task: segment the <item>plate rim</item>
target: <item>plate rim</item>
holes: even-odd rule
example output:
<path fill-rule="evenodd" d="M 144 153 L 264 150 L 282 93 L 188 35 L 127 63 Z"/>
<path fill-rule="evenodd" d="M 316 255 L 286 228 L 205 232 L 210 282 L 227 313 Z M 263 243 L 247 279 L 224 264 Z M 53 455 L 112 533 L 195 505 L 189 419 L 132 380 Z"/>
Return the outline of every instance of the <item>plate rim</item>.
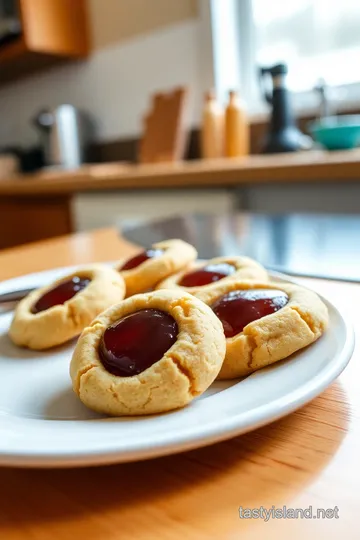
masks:
<path fill-rule="evenodd" d="M 296 389 L 267 403 L 251 409 L 251 414 L 247 414 L 246 420 L 239 421 L 239 414 L 234 414 L 227 418 L 223 417 L 221 423 L 216 422 L 196 430 L 190 435 L 187 431 L 182 437 L 174 438 L 165 444 L 161 439 L 137 449 L 124 451 L 118 448 L 100 452 L 95 448 L 86 450 L 82 449 L 75 451 L 68 450 L 59 452 L 32 452 L 20 450 L 9 452 L 0 448 L 0 466 L 28 467 L 35 468 L 92 466 L 143 460 L 178 453 L 223 441 L 248 432 L 275 421 L 297 410 L 323 392 L 340 374 L 348 364 L 353 354 L 355 343 L 355 336 L 353 327 L 350 317 L 322 295 L 317 293 L 323 301 L 337 313 L 344 325 L 345 339 L 341 350 L 337 355 L 337 361 L 321 369 L 312 380 L 302 384 Z M 67 272 L 85 265 L 72 265 L 19 276 L 0 282 L 0 291 L 15 282 L 25 279 L 34 279 L 59 272 Z M 299 284 L 299 281 L 278 272 L 270 271 L 270 277 L 280 281 Z"/>

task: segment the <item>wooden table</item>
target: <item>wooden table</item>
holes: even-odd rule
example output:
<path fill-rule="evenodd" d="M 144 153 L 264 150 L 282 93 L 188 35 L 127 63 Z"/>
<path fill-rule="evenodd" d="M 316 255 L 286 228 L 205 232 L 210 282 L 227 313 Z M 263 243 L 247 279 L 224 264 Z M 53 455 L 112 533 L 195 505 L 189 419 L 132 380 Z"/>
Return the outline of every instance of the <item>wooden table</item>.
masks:
<path fill-rule="evenodd" d="M 264 428 L 220 444 L 179 455 L 144 462 L 104 467 L 68 470 L 27 470 L 0 468 L 0 538 L 6 540 L 84 539 L 88 540 L 223 539 L 297 540 L 310 539 L 359 539 L 360 478 L 359 455 L 360 432 L 359 351 L 357 346 L 351 363 L 335 383 L 311 403 L 289 416 Z M 104 230 L 91 233 L 71 236 L 0 252 L 0 279 L 57 266 L 110 259 L 135 252 L 135 247 L 118 239 L 115 230 Z M 299 520 L 239 520 L 239 508 L 273 507 L 285 506 L 295 508 L 338 508 L 339 519 Z M 353 315 L 356 333 L 360 336 L 359 316 L 360 292 L 358 285 L 332 281 L 303 279 L 304 283 L 310 284 Z"/>

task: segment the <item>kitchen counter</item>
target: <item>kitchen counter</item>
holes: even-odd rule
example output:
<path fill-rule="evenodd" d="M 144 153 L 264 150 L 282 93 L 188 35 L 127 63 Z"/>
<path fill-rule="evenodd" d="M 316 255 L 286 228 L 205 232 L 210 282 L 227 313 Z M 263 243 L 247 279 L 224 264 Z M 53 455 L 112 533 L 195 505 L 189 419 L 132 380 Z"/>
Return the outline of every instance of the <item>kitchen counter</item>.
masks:
<path fill-rule="evenodd" d="M 74 171 L 45 170 L 33 175 L 24 175 L 0 181 L 0 249 L 78 231 L 119 224 L 118 219 L 125 220 L 140 217 L 162 217 L 186 212 L 223 213 L 237 209 L 275 213 L 281 212 L 285 209 L 294 212 L 324 211 L 331 212 L 358 212 L 357 202 L 360 195 L 360 149 L 346 152 L 327 152 L 321 151 L 265 156 L 255 155 L 237 159 L 201 160 L 169 164 L 139 165 L 116 163 L 85 165 Z"/>
<path fill-rule="evenodd" d="M 85 166 L 76 171 L 62 172 L 51 171 L 0 181 L 0 194 L 8 197 L 21 195 L 34 196 L 60 194 L 64 195 L 79 192 L 127 189 L 163 188 L 182 187 L 226 187 L 259 183 L 298 183 L 340 181 L 360 181 L 360 150 L 332 152 L 332 153 L 320 151 L 302 153 L 265 156 L 256 155 L 238 159 L 200 160 L 169 164 L 143 165 L 110 164 Z"/>

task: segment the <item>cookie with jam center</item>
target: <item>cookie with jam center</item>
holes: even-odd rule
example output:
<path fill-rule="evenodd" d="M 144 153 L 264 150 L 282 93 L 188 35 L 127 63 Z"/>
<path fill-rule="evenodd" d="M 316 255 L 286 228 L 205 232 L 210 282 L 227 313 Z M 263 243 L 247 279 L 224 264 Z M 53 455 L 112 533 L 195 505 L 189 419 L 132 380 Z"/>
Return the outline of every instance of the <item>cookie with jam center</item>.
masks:
<path fill-rule="evenodd" d="M 108 309 L 98 317 L 85 329 L 80 337 L 71 361 L 70 372 L 74 390 L 84 404 L 95 411 L 115 416 L 160 413 L 185 406 L 206 390 L 218 375 L 225 357 L 225 338 L 221 322 L 207 305 L 186 292 L 175 290 L 160 290 L 133 296 Z"/>

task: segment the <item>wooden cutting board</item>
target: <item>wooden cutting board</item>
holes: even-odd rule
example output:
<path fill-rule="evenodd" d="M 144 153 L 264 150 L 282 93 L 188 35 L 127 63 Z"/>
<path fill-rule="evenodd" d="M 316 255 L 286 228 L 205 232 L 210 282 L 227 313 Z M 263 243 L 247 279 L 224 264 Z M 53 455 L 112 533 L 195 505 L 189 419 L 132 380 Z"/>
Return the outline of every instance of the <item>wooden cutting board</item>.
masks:
<path fill-rule="evenodd" d="M 153 95 L 150 109 L 143 122 L 144 124 L 143 136 L 139 146 L 139 163 L 148 163 L 171 162 L 181 160 L 184 156 L 187 131 L 185 125 L 185 118 L 188 89 L 185 87 L 179 87 L 168 93 L 157 93 Z"/>

